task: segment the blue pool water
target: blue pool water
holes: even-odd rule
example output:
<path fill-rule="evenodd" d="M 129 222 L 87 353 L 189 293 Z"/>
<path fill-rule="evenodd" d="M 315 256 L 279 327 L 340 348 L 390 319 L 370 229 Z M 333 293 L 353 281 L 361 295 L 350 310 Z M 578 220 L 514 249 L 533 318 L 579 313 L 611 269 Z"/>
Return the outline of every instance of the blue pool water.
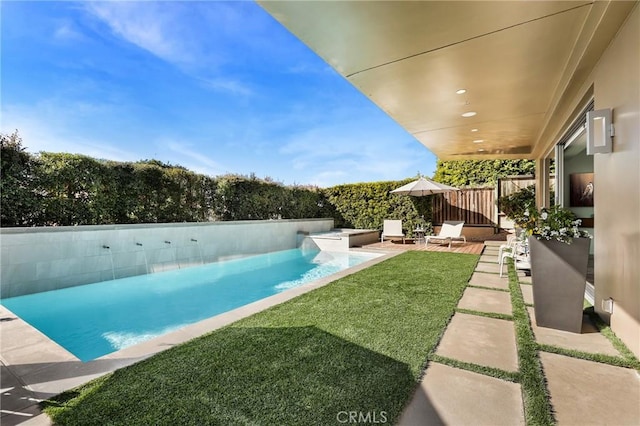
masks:
<path fill-rule="evenodd" d="M 343 270 L 378 256 L 377 254 L 359 253 L 310 252 L 294 249 L 204 265 L 191 268 L 139 276 L 4 299 L 0 303 L 83 361 L 87 361 L 181 328 L 185 326 Z"/>

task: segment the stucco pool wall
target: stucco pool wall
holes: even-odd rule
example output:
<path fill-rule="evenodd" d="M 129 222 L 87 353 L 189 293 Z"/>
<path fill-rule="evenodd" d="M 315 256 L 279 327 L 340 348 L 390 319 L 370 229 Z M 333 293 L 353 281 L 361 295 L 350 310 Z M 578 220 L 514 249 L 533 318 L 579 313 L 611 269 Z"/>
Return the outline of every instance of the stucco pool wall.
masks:
<path fill-rule="evenodd" d="M 311 249 L 333 251 L 347 251 L 352 247 L 357 247 L 377 242 L 380 237 L 380 231 L 367 229 L 353 229 L 344 228 L 340 229 L 332 229 L 328 231 L 312 233 L 304 237 L 300 247 Z"/>
<path fill-rule="evenodd" d="M 329 231 L 333 226 L 333 219 L 292 219 L 288 220 L 240 221 L 193 223 L 80 226 L 68 227 L 0 228 L 0 297 L 5 298 L 137 275 L 191 266 L 198 264 L 295 248 L 299 245 L 302 235 Z"/>

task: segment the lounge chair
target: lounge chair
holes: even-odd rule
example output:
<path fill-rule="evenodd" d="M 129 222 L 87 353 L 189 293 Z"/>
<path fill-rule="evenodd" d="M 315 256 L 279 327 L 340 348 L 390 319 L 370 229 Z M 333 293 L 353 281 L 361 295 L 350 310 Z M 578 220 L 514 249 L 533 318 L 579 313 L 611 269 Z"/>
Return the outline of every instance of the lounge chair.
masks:
<path fill-rule="evenodd" d="M 381 244 L 386 239 L 402 239 L 404 245 L 405 239 L 405 235 L 402 230 L 402 220 L 384 220 L 383 229 L 381 236 Z"/>
<path fill-rule="evenodd" d="M 452 241 L 462 241 L 466 244 L 466 240 L 465 236 L 461 235 L 465 221 L 444 221 L 441 227 L 439 234 L 434 236 L 425 236 L 425 244 L 427 244 L 431 241 L 440 243 L 448 241 L 450 249 Z"/>

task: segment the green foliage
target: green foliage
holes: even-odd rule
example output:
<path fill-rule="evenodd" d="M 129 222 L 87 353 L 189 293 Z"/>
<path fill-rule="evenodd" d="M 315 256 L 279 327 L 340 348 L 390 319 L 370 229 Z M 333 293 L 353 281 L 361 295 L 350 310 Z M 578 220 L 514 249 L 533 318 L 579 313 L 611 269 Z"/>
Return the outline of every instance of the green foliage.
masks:
<path fill-rule="evenodd" d="M 0 134 L 0 188 L 1 222 L 2 226 L 32 226 L 38 224 L 40 198 L 37 192 L 34 170 L 37 166 L 37 162 L 27 153 L 22 145 L 22 140 L 17 131 L 10 135 Z"/>
<path fill-rule="evenodd" d="M 457 187 L 475 187 L 491 185 L 495 185 L 498 178 L 503 177 L 517 175 L 529 175 L 534 174 L 535 168 L 535 162 L 532 160 L 462 160 L 444 161 L 438 160 L 434 177 L 436 181 Z"/>
<path fill-rule="evenodd" d="M 553 414 L 551 406 L 540 359 L 538 355 L 538 348 L 519 284 L 517 274 L 512 259 L 508 259 L 508 269 L 509 285 L 515 330 L 518 355 L 518 361 L 526 424 L 531 425 L 552 425 L 556 423 Z"/>
<path fill-rule="evenodd" d="M 510 218 L 519 226 L 521 226 L 529 220 L 529 216 L 526 215 L 532 208 L 535 209 L 535 185 L 531 185 L 516 192 L 499 198 L 498 203 L 500 209 L 506 216 Z"/>
<path fill-rule="evenodd" d="M 89 157 L 74 154 L 58 153 L 41 153 L 39 157 L 38 176 L 38 185 L 43 197 L 44 225 L 73 225 L 101 223 L 100 217 L 105 214 L 104 205 L 103 188 L 106 183 L 104 165 Z"/>
<path fill-rule="evenodd" d="M 418 224 L 431 220 L 431 197 L 415 197 L 404 195 L 389 194 L 391 190 L 408 183 L 414 179 L 408 179 L 401 181 L 390 181 L 341 185 L 335 186 L 325 190 L 328 200 L 335 208 L 339 215 L 336 221 L 336 227 L 352 227 L 370 229 L 382 229 L 384 219 L 403 219 L 403 230 L 410 236 Z"/>
<path fill-rule="evenodd" d="M 384 219 L 402 219 L 405 233 L 410 237 L 416 227 L 429 227 L 432 216 L 432 198 L 390 194 L 390 191 L 412 180 L 376 182 L 340 185 L 325 189 L 301 186 L 286 186 L 269 179 L 259 179 L 254 176 L 228 175 L 212 177 L 194 173 L 181 166 L 150 159 L 133 163 L 98 160 L 83 155 L 45 152 L 35 155 L 25 152 L 17 132 L 12 135 L 2 135 L 2 226 L 85 225 L 128 223 L 161 223 L 224 220 L 251 220 L 334 217 L 336 227 L 351 227 L 373 229 L 382 229 Z"/>
<path fill-rule="evenodd" d="M 336 213 L 322 190 L 315 187 L 285 186 L 268 179 L 263 180 L 252 176 L 227 175 L 216 178 L 194 173 L 181 166 L 153 160 L 145 160 L 133 163 L 97 160 L 83 155 L 43 152 L 37 155 L 28 154 L 22 146 L 22 141 L 16 131 L 13 135 L 2 135 L 2 177 L 1 181 L 2 209 L 2 226 L 71 225 L 85 225 L 123 223 L 160 223 L 229 220 L 330 217 Z"/>
<path fill-rule="evenodd" d="M 525 212 L 525 217 L 529 217 L 529 220 L 524 223 L 523 227 L 526 231 L 527 235 L 532 235 L 541 240 L 555 240 L 569 244 L 571 244 L 573 238 L 592 238 L 588 232 L 579 229 L 581 222 L 571 210 L 557 205 L 548 208 L 544 208 L 539 211 L 535 209 Z"/>
<path fill-rule="evenodd" d="M 324 195 L 321 190 L 315 187 L 307 187 L 295 186 L 289 187 L 270 181 L 258 179 L 253 175 L 248 177 L 237 175 L 225 175 L 217 179 L 214 206 L 217 218 L 223 220 L 257 220 L 291 218 L 309 218 L 322 217 L 324 199 Z"/>

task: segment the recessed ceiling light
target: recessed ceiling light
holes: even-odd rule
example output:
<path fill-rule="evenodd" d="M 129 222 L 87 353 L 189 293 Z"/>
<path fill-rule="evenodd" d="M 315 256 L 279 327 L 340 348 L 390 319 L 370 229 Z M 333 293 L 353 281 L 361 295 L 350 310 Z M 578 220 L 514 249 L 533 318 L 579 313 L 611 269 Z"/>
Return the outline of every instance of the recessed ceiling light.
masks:
<path fill-rule="evenodd" d="M 471 132 L 476 132 L 479 130 L 477 128 L 473 128 L 472 130 L 471 128 Z"/>
<path fill-rule="evenodd" d="M 468 111 L 470 112 L 466 112 L 461 115 L 464 117 L 471 117 L 476 115 L 477 113 L 473 111 Z"/>
<path fill-rule="evenodd" d="M 462 94 L 466 93 L 466 89 L 460 89 L 456 91 L 456 94 Z"/>
<path fill-rule="evenodd" d="M 483 152 L 486 150 L 484 149 L 478 149 L 478 152 Z"/>
<path fill-rule="evenodd" d="M 473 143 L 481 143 L 485 141 L 482 139 L 476 139 L 478 140 L 474 140 Z"/>

